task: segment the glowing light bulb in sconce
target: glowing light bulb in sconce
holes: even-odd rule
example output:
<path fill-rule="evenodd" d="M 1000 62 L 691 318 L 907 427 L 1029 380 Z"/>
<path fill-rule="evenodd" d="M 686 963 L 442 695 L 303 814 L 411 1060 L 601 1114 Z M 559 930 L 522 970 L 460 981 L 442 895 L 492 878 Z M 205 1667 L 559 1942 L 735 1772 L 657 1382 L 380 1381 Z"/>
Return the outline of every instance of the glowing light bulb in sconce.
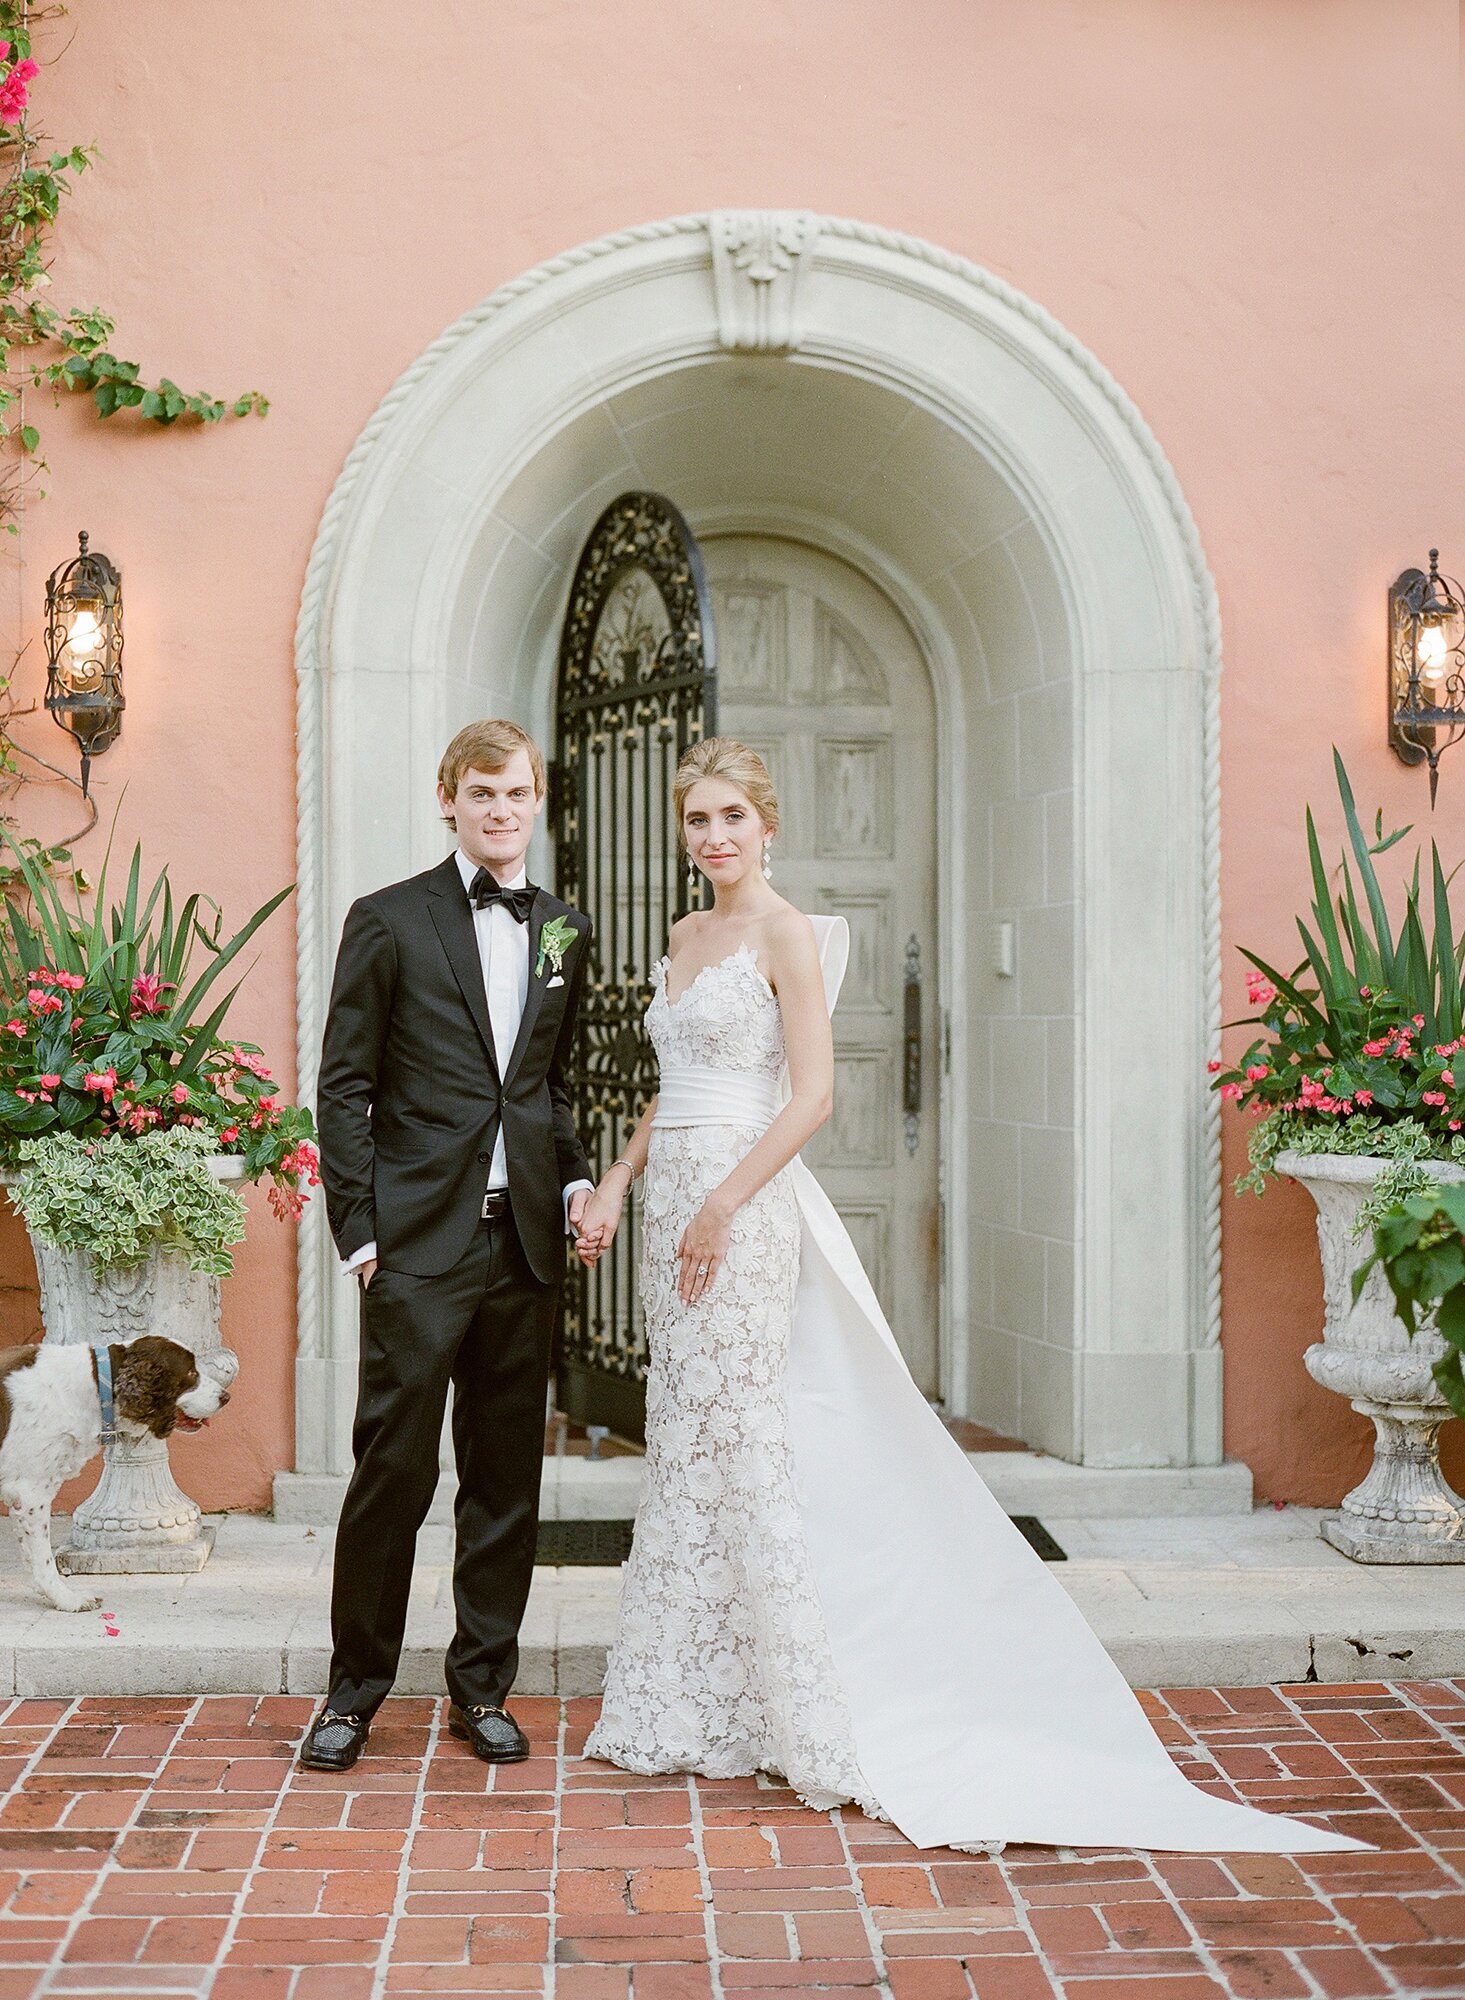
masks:
<path fill-rule="evenodd" d="M 98 651 L 103 642 L 103 632 L 95 612 L 88 608 L 79 608 L 72 619 L 68 637 L 68 647 L 72 655 L 80 659 L 87 659 Z"/>
<path fill-rule="evenodd" d="M 1442 624 L 1433 620 L 1421 624 L 1416 643 L 1416 655 L 1421 691 L 1432 706 L 1438 705 L 1449 678 L 1449 648 L 1446 634 Z"/>

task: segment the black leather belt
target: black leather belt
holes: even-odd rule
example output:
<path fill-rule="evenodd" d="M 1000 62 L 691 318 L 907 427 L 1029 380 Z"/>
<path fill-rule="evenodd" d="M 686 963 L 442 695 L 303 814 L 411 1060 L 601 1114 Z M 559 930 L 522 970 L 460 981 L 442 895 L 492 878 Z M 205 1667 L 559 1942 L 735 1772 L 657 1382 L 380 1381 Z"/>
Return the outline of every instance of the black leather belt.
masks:
<path fill-rule="evenodd" d="M 481 1218 L 485 1220 L 498 1220 L 510 1214 L 508 1193 L 502 1189 L 484 1193 L 481 1206 Z"/>

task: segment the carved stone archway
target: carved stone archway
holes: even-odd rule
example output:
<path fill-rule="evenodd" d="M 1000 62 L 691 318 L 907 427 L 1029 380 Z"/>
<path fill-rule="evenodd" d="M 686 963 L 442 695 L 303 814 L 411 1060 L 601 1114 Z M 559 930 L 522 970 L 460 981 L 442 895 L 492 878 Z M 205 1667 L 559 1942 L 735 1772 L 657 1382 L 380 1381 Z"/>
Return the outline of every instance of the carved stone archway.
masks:
<path fill-rule="evenodd" d="M 966 1138 L 948 1162 L 946 1319 L 954 1400 L 1061 1456 L 1096 1465 L 1206 1465 L 1220 1460 L 1219 1130 L 1203 1069 L 1218 1040 L 1218 618 L 1212 581 L 1175 475 L 1135 407 L 1096 359 L 1038 305 L 960 257 L 875 227 L 798 212 L 734 213 L 656 222 L 568 252 L 501 288 L 441 336 L 395 385 L 359 439 L 328 501 L 310 563 L 299 618 L 300 1088 L 312 1092 L 335 940 L 354 894 L 433 862 L 443 850 L 430 784 L 442 742 L 468 714 L 504 709 L 549 735 L 554 638 L 576 549 L 601 507 L 628 484 L 669 492 L 700 536 L 755 531 L 811 541 L 865 570 L 905 616 L 931 664 L 939 717 L 944 990 L 950 1038 L 944 1128 Z M 297 1467 L 314 1475 L 344 1471 L 355 1379 L 353 1308 L 314 1205 L 301 1235 Z M 995 970 L 999 925 L 1015 927 L 1015 976 Z M 1163 1007 L 1134 1006 L 1135 966 L 1147 966 Z"/>

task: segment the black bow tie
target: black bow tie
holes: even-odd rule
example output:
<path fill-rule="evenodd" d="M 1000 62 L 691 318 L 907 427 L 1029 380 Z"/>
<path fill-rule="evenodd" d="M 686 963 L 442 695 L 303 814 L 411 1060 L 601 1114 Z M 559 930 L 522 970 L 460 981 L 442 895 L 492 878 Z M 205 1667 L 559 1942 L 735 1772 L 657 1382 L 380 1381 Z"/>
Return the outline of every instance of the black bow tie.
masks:
<path fill-rule="evenodd" d="M 469 901 L 475 909 L 487 908 L 497 904 L 502 904 L 517 923 L 527 923 L 537 891 L 534 885 L 526 883 L 512 888 L 502 887 L 487 869 L 479 867 L 468 888 Z"/>

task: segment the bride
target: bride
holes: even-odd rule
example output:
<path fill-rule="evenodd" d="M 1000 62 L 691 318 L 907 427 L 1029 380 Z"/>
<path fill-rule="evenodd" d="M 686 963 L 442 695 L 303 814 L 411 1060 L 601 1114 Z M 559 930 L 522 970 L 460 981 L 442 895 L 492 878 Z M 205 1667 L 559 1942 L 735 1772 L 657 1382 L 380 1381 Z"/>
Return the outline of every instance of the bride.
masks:
<path fill-rule="evenodd" d="M 678 921 L 655 973 L 647 1023 L 659 1061 L 659 1092 L 587 1205 L 575 1247 L 592 1265 L 613 1239 L 631 1183 L 644 1173 L 641 1293 L 650 1351 L 644 1485 L 600 1715 L 585 1752 L 636 1773 L 780 1774 L 817 1809 L 852 1800 L 923 1847 L 1032 1843 L 1216 1851 L 1323 1851 L 1363 1846 L 1348 1836 L 1211 1796 L 1183 1778 L 1084 1618 L 992 1497 L 912 1380 L 841 1222 L 798 1153 L 831 1113 L 834 1069 L 830 1019 L 849 946 L 844 919 L 805 917 L 773 890 L 768 858 L 780 817 L 768 770 L 751 749 L 714 737 L 681 759 L 674 794 L 680 843 L 714 888 L 713 908 Z"/>

